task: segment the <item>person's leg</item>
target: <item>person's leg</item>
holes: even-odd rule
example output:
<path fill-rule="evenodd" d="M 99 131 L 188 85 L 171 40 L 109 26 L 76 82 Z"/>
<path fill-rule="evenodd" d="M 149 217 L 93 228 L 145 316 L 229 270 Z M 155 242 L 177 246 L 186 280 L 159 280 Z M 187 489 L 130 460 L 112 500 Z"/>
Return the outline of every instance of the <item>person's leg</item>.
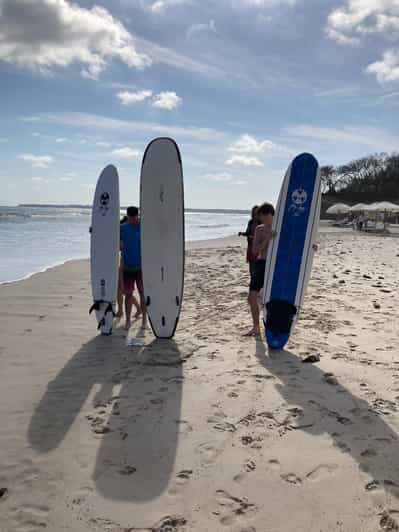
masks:
<path fill-rule="evenodd" d="M 249 305 L 253 324 L 252 329 L 243 336 L 256 336 L 260 334 L 260 322 L 259 324 L 260 316 L 258 298 L 258 293 L 262 290 L 264 281 L 265 269 L 265 260 L 258 260 L 253 266 L 253 271 L 251 276 L 251 280 L 249 289 L 248 300 Z"/>
<path fill-rule="evenodd" d="M 248 335 L 260 335 L 260 327 L 259 320 L 260 316 L 258 300 L 258 292 L 254 290 L 250 290 L 248 297 L 248 301 L 250 309 L 252 319 L 253 323 L 253 328 L 249 331 Z"/>
<path fill-rule="evenodd" d="M 133 302 L 134 278 L 133 278 L 125 273 L 123 281 L 124 283 L 125 303 L 126 323 L 125 327 L 127 331 L 131 327 L 131 314 Z"/>
<path fill-rule="evenodd" d="M 147 323 L 147 315 L 145 299 L 143 287 L 142 277 L 142 273 L 140 272 L 139 271 L 136 277 L 136 285 L 139 293 L 140 299 L 140 303 L 142 318 L 142 327 L 146 329 Z"/>
<path fill-rule="evenodd" d="M 123 283 L 123 273 L 121 269 L 119 271 L 118 287 L 117 300 L 117 310 L 116 317 L 120 319 L 121 318 L 123 317 L 123 290 L 124 292 Z"/>

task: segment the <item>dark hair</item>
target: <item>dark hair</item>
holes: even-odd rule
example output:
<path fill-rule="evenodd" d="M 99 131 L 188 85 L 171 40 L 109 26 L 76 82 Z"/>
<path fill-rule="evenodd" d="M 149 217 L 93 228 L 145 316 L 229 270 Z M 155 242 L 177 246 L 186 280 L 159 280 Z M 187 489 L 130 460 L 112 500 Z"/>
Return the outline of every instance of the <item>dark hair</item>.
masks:
<path fill-rule="evenodd" d="M 257 213 L 260 214 L 266 215 L 271 214 L 273 217 L 275 213 L 274 207 L 271 204 L 267 203 L 263 203 L 258 209 Z"/>
<path fill-rule="evenodd" d="M 134 217 L 138 216 L 139 212 L 139 210 L 138 208 L 134 206 L 129 206 L 131 207 L 128 207 L 126 212 L 128 217 Z"/>
<path fill-rule="evenodd" d="M 259 207 L 257 206 L 259 205 L 255 205 L 252 209 L 251 212 L 251 216 L 253 219 L 256 215 Z"/>
<path fill-rule="evenodd" d="M 120 219 L 120 224 L 123 224 L 127 222 L 127 216 L 123 216 L 121 220 Z"/>

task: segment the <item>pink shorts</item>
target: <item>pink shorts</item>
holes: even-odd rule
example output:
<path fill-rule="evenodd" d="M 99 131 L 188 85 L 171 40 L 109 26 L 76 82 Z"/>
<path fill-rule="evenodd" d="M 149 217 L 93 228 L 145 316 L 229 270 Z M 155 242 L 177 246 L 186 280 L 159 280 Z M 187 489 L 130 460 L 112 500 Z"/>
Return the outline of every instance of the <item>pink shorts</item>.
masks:
<path fill-rule="evenodd" d="M 142 274 L 141 270 L 134 271 L 128 271 L 124 270 L 123 275 L 124 295 L 131 295 L 134 291 L 135 287 L 137 287 L 138 292 L 143 292 Z"/>

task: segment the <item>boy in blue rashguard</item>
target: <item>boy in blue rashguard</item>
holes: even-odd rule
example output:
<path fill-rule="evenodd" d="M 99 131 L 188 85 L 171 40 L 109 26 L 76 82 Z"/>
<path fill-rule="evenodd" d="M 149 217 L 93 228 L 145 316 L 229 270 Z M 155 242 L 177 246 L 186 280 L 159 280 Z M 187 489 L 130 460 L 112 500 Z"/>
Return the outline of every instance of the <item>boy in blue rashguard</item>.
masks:
<path fill-rule="evenodd" d="M 120 243 L 122 258 L 122 262 L 123 282 L 125 298 L 126 322 L 127 331 L 131 325 L 131 314 L 133 302 L 133 294 L 135 285 L 139 293 L 142 316 L 142 328 L 146 327 L 146 310 L 143 289 L 141 265 L 141 254 L 140 229 L 139 212 L 137 207 L 129 207 L 127 210 L 127 222 L 120 227 Z"/>

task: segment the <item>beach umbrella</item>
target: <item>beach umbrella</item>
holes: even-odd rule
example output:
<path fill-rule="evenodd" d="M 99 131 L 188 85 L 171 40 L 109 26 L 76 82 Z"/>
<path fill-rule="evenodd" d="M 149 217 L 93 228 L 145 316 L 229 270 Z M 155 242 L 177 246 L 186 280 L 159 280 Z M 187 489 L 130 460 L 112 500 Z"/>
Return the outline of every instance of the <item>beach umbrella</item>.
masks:
<path fill-rule="evenodd" d="M 350 206 L 350 211 L 353 212 L 360 212 L 370 210 L 370 205 L 368 205 L 361 203 L 359 203 L 355 205 L 351 207 Z"/>
<path fill-rule="evenodd" d="M 380 202 L 372 205 L 370 209 L 371 210 L 375 212 L 399 212 L 399 205 L 394 204 L 390 202 Z"/>
<path fill-rule="evenodd" d="M 347 205 L 343 203 L 339 203 L 329 207 L 326 212 L 328 214 L 335 214 L 346 213 L 350 211 L 350 207 Z"/>

